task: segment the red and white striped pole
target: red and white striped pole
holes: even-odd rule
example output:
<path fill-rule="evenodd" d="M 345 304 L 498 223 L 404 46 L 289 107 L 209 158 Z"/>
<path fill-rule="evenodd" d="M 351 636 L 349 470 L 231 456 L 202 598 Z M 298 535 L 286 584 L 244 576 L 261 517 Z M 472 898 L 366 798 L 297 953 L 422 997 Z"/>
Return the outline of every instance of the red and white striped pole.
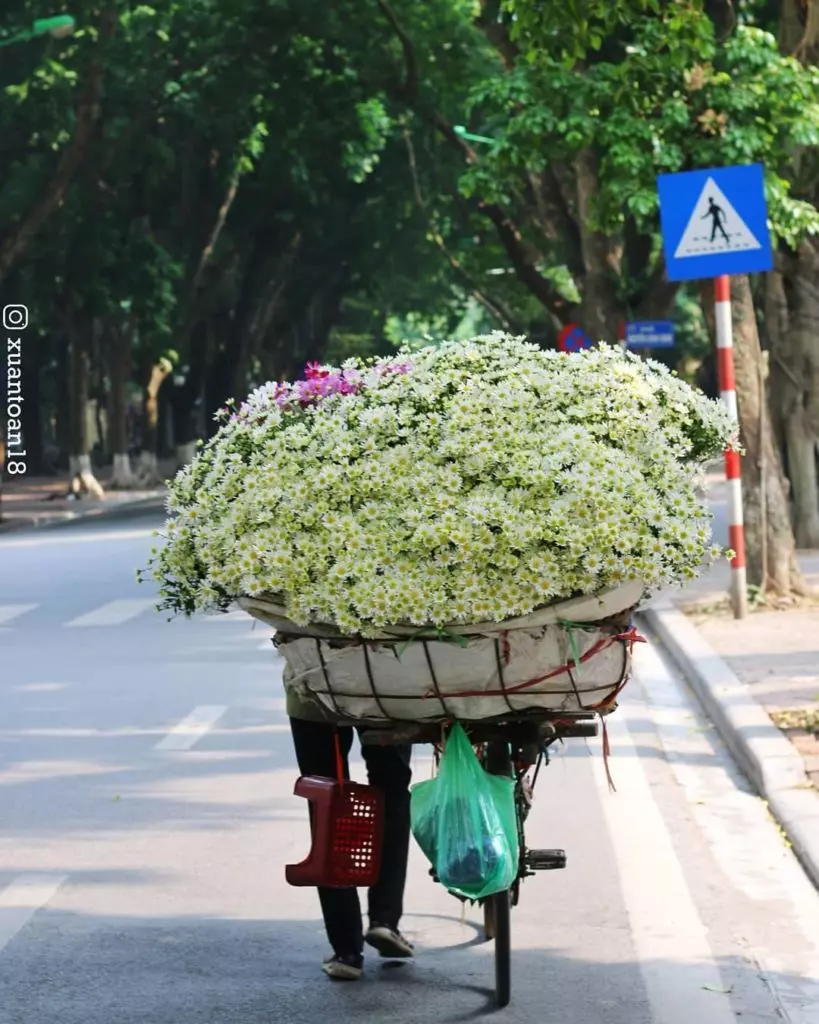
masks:
<path fill-rule="evenodd" d="M 732 569 L 730 591 L 733 614 L 736 619 L 745 618 L 748 612 L 745 543 L 740 456 L 737 452 L 725 451 L 725 467 L 728 490 L 729 536 L 729 547 L 736 553 L 730 565 Z M 715 279 L 715 299 L 718 378 L 721 398 L 734 418 L 738 420 L 738 415 L 733 352 L 730 277 L 723 274 Z"/>

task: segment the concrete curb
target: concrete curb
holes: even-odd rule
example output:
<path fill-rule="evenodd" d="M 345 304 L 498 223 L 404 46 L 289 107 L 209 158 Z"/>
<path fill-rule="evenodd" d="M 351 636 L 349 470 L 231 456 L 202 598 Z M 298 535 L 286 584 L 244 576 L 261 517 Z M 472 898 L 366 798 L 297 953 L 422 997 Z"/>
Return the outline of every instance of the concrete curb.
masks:
<path fill-rule="evenodd" d="M 64 527 L 92 520 L 110 520 L 118 518 L 125 518 L 134 513 L 154 506 L 158 509 L 164 508 L 166 492 L 162 491 L 146 496 L 130 500 L 122 500 L 108 506 L 102 505 L 57 515 L 44 520 L 22 517 L 0 520 L 0 536 L 23 531 L 34 530 L 38 531 Z"/>
<path fill-rule="evenodd" d="M 669 603 L 660 603 L 642 610 L 641 616 L 682 672 L 744 773 L 768 804 L 770 811 L 788 837 L 796 854 L 813 883 L 819 888 L 819 793 L 808 780 L 803 760 L 746 687 L 682 612 Z"/>

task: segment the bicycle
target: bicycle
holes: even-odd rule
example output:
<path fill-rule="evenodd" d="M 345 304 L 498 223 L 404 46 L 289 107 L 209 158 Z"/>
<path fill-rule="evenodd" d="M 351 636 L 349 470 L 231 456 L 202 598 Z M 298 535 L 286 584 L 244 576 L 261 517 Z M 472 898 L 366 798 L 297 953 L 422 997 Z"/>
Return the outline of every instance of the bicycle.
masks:
<path fill-rule="evenodd" d="M 495 943 L 495 1002 L 500 1009 L 511 1001 L 511 909 L 519 904 L 521 882 L 539 871 L 564 869 L 568 860 L 564 849 L 531 849 L 526 846 L 525 825 L 531 807 L 534 788 L 541 768 L 549 763 L 549 749 L 555 742 L 572 737 L 595 737 L 598 731 L 597 715 L 588 713 L 491 722 L 461 723 L 478 751 L 480 763 L 489 774 L 515 778 L 514 797 L 519 845 L 518 873 L 510 888 L 478 901 L 483 909 L 485 938 Z M 438 757 L 440 737 L 432 736 L 429 726 L 402 724 L 392 729 L 373 728 L 361 737 L 364 743 L 433 743 Z"/>

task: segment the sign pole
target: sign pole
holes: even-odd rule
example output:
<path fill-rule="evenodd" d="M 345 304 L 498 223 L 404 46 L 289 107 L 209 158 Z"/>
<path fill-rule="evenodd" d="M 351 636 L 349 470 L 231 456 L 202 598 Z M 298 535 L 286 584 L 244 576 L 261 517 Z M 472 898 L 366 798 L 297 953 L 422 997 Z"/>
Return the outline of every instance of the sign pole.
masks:
<path fill-rule="evenodd" d="M 729 529 L 729 546 L 735 553 L 732 563 L 730 594 L 733 613 L 737 620 L 747 616 L 748 612 L 745 543 L 740 456 L 738 452 L 725 451 L 725 468 L 728 491 Z M 718 378 L 721 398 L 732 416 L 738 420 L 738 410 L 735 380 L 732 329 L 730 278 L 727 274 L 715 277 L 715 301 Z"/>
<path fill-rule="evenodd" d="M 709 168 L 659 175 L 657 179 L 661 227 L 668 281 L 714 280 L 719 385 L 722 399 L 731 414 L 737 417 L 731 318 L 730 275 L 761 273 L 774 269 L 773 246 L 768 223 L 764 165 L 752 164 Z M 729 500 L 729 545 L 735 552 L 732 567 L 730 592 L 735 619 L 744 618 L 748 612 L 745 547 L 740 457 L 737 453 L 725 452 L 725 466 Z"/>

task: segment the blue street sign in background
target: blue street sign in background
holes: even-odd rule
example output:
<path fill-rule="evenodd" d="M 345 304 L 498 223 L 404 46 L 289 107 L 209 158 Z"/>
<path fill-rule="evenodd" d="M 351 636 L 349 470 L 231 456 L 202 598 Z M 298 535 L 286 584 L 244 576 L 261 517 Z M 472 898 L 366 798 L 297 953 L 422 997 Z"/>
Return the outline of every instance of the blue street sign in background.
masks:
<path fill-rule="evenodd" d="M 774 267 L 764 188 L 764 172 L 761 163 L 676 173 L 658 176 L 661 227 L 668 277 L 672 282 L 767 271 Z"/>
<path fill-rule="evenodd" d="M 674 346 L 674 324 L 669 321 L 636 321 L 626 323 L 625 332 L 625 340 L 627 348 L 669 348 Z"/>

